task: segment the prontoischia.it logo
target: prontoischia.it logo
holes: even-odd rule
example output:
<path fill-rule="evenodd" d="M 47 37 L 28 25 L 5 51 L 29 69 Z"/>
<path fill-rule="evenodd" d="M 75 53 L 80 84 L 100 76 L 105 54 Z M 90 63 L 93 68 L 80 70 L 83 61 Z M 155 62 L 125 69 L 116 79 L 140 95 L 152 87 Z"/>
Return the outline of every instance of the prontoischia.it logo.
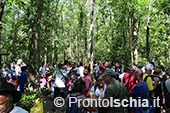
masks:
<path fill-rule="evenodd" d="M 153 105 L 150 105 L 149 100 L 147 99 L 141 99 L 140 97 L 137 99 L 133 99 L 131 96 L 128 101 L 128 99 L 119 100 L 121 99 L 115 99 L 112 97 L 109 98 L 111 99 L 103 99 L 99 98 L 95 99 L 89 99 L 91 98 L 84 99 L 73 97 L 69 97 L 68 102 L 70 108 L 73 105 L 71 104 L 77 103 L 78 107 L 80 107 L 82 105 L 85 107 L 122 107 L 120 106 L 125 107 L 129 107 L 127 106 L 132 107 L 160 107 L 159 102 L 159 97 L 155 98 L 154 96 L 153 101 Z M 64 106 L 65 102 L 65 100 L 61 97 L 56 97 L 54 100 L 54 104 L 56 107 L 60 107 Z"/>

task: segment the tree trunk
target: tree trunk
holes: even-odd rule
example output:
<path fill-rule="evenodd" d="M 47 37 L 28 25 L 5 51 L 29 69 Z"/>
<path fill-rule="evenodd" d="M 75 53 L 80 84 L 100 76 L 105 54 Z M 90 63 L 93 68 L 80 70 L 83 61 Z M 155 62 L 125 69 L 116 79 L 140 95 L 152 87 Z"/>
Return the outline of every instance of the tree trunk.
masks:
<path fill-rule="evenodd" d="M 147 23 L 146 36 L 146 58 L 148 62 L 149 60 L 149 50 L 150 52 L 149 43 L 149 32 L 150 18 L 150 14 L 148 14 L 148 16 L 147 20 L 148 18 Z M 149 8 L 149 12 L 151 10 L 151 6 L 152 0 L 150 0 Z"/>
<path fill-rule="evenodd" d="M 86 31 L 88 23 L 86 22 L 88 22 L 87 17 L 86 15 L 85 19 L 85 23 L 84 36 L 84 46 L 85 44 L 84 49 L 84 56 L 85 56 L 84 60 L 84 64 L 87 64 L 88 62 L 88 60 L 86 56 L 88 55 L 87 51 L 88 49 L 87 45 L 88 47 L 87 42 L 87 31 Z M 85 9 L 85 14 L 87 14 L 87 7 Z M 86 6 L 87 6 L 89 5 L 87 4 L 88 2 L 86 2 Z"/>
<path fill-rule="evenodd" d="M 2 46 L 1 43 L 1 42 L 2 38 L 1 40 L 2 27 L 2 18 L 4 11 L 5 4 L 5 0 L 3 0 L 1 1 L 0 14 L 0 51 Z"/>
<path fill-rule="evenodd" d="M 54 36 L 54 31 L 52 31 L 53 40 L 52 41 L 52 45 L 53 51 L 52 49 L 52 54 L 51 59 L 52 57 L 51 62 L 51 66 L 54 62 L 55 51 L 54 47 L 55 47 L 54 43 L 55 45 Z"/>
<path fill-rule="evenodd" d="M 53 49 L 52 54 L 51 66 L 54 62 L 55 52 L 54 46 L 55 48 L 55 37 L 54 24 L 52 24 L 52 30 L 53 28 L 52 35 L 53 39 L 52 44 Z M 60 0 L 58 0 L 56 6 L 56 7 L 54 12 L 58 13 L 56 12 L 58 8 L 58 4 Z M 54 18 L 53 20 L 55 20 Z M 53 21 L 53 23 L 54 23 L 54 22 Z M 56 31 L 57 31 L 57 30 L 56 29 Z"/>
<path fill-rule="evenodd" d="M 89 55 L 90 67 L 91 72 L 90 70 L 91 75 L 93 72 L 93 36 L 94 22 L 94 4 L 95 0 L 91 0 L 91 10 L 90 14 L 91 18 L 91 22 L 89 36 L 89 50 L 88 48 L 89 52 L 89 54 L 88 57 Z"/>
<path fill-rule="evenodd" d="M 132 41 L 131 34 L 132 34 L 131 27 L 131 17 L 129 17 L 129 30 L 127 30 L 127 36 L 129 40 L 129 44 L 131 53 L 131 64 L 135 63 L 134 62 L 133 53 Z M 129 14 L 129 16 L 130 16 L 130 15 Z"/>
<path fill-rule="evenodd" d="M 47 61 L 47 46 L 45 46 L 44 50 L 45 48 L 44 59 L 44 64 L 46 67 Z"/>
<path fill-rule="evenodd" d="M 39 0 L 41 1 L 38 1 L 37 5 L 37 9 L 35 15 L 36 15 L 34 21 L 32 28 L 32 35 L 30 39 L 30 43 L 31 41 L 30 45 L 31 49 L 30 50 L 30 54 L 29 58 L 30 64 L 28 66 L 31 73 L 32 71 L 34 75 L 36 73 L 36 69 L 38 69 L 39 65 L 38 66 L 38 61 L 37 59 L 39 58 L 36 58 L 41 56 L 36 54 L 38 53 L 39 55 L 38 48 L 38 40 L 40 39 L 38 39 L 40 36 L 39 29 L 40 31 L 40 24 L 42 13 L 44 1 L 43 0 Z"/>

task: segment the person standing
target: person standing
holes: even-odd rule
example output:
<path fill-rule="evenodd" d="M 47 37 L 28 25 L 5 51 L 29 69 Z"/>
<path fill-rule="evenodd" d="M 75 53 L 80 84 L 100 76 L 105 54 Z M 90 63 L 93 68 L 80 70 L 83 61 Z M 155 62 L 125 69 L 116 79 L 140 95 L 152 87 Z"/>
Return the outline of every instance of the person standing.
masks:
<path fill-rule="evenodd" d="M 65 84 L 66 84 L 66 78 L 69 76 L 65 73 L 67 72 L 63 69 L 63 64 L 59 63 L 58 66 L 59 70 L 58 68 L 53 74 L 52 80 L 55 80 L 54 93 L 54 100 L 56 97 L 60 97 L 65 98 L 65 96 L 67 92 L 67 88 Z M 54 104 L 51 110 L 54 111 L 56 110 Z M 62 106 L 62 111 L 64 109 Z"/>
<path fill-rule="evenodd" d="M 102 76 L 107 84 L 107 87 L 105 92 L 104 99 L 106 99 L 110 100 L 110 97 L 113 97 L 115 99 L 119 99 L 121 101 L 124 99 L 126 99 L 126 89 L 125 85 L 117 80 L 116 81 L 116 76 L 115 72 L 111 69 L 106 69 L 103 74 Z M 125 108 L 124 110 L 123 106 L 119 106 L 121 107 L 107 107 L 106 110 L 107 108 L 107 113 L 123 113 L 125 112 Z M 105 107 L 107 104 L 107 102 L 104 102 Z"/>
<path fill-rule="evenodd" d="M 26 72 L 27 68 L 28 67 L 25 66 L 21 67 L 21 69 L 22 73 L 19 74 L 17 79 L 18 83 L 18 85 L 17 90 L 23 92 L 24 92 L 24 88 L 27 80 L 27 70 Z"/>
<path fill-rule="evenodd" d="M 85 68 L 84 66 L 84 71 L 83 72 L 84 76 L 83 80 L 86 84 L 86 90 L 84 94 L 86 97 L 90 97 L 88 96 L 87 95 L 88 91 L 90 90 L 92 86 L 92 82 L 90 74 L 89 75 L 90 70 L 88 66 L 86 66 Z"/>
<path fill-rule="evenodd" d="M 149 97 L 149 92 L 147 84 L 144 82 L 142 76 L 143 78 L 143 74 L 142 70 L 139 69 L 135 71 L 134 73 L 135 79 L 139 80 L 138 81 L 138 84 L 134 86 L 134 87 L 130 93 L 129 93 L 127 97 L 129 98 L 132 97 L 137 100 L 137 103 L 141 105 L 143 104 L 141 103 L 139 103 L 138 100 L 140 98 L 142 99 L 140 100 L 147 99 L 147 93 Z M 135 107 L 135 105 L 133 105 L 132 110 L 134 113 L 143 113 L 143 111 L 144 111 L 142 107 Z"/>
<path fill-rule="evenodd" d="M 44 62 L 43 62 L 41 67 L 39 69 L 39 73 L 41 77 L 45 77 L 46 76 L 45 65 L 44 67 Z"/>

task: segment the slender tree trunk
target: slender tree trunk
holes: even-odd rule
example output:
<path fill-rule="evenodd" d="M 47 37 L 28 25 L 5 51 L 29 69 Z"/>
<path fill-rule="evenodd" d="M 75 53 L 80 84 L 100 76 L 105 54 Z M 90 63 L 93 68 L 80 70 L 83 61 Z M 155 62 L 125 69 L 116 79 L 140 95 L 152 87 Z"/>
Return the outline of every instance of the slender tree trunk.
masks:
<path fill-rule="evenodd" d="M 45 48 L 44 59 L 44 64 L 46 67 L 47 61 L 47 46 L 45 46 L 44 50 Z"/>
<path fill-rule="evenodd" d="M 3 0 L 1 1 L 0 14 L 0 51 L 2 46 L 1 43 L 1 42 L 2 38 L 1 40 L 2 27 L 2 17 L 4 12 L 5 4 L 5 0 Z"/>
<path fill-rule="evenodd" d="M 95 0 L 91 0 L 91 13 L 90 11 L 91 18 L 91 22 L 89 36 L 89 53 L 88 57 L 89 55 L 90 67 L 91 72 L 90 70 L 91 75 L 93 72 L 93 36 L 94 22 L 94 6 Z"/>
<path fill-rule="evenodd" d="M 54 62 L 55 52 L 54 46 L 55 47 L 54 43 L 55 45 L 55 41 L 54 38 L 55 40 L 54 35 L 54 29 L 52 32 L 53 39 L 52 42 L 53 51 L 52 49 L 52 54 L 51 59 L 52 57 L 51 62 L 51 66 Z"/>
<path fill-rule="evenodd" d="M 132 41 L 131 34 L 132 34 L 131 27 L 131 17 L 129 17 L 129 31 L 128 29 L 127 34 L 129 41 L 129 42 L 131 53 L 131 64 L 135 63 L 134 62 L 133 53 Z M 130 16 L 130 15 L 129 14 L 129 16 Z"/>
<path fill-rule="evenodd" d="M 77 59 L 78 62 L 78 53 L 79 55 L 78 50 L 78 37 L 76 36 L 75 38 L 76 42 L 75 47 L 76 45 L 76 54 L 74 59 Z"/>
<path fill-rule="evenodd" d="M 53 24 L 52 25 L 52 30 L 53 28 L 52 35 L 53 39 L 52 44 L 53 49 L 52 53 L 52 57 L 50 58 L 52 58 L 51 62 L 51 66 L 54 62 L 55 52 L 54 46 L 55 48 L 55 37 L 54 24 Z M 55 12 L 56 12 L 58 8 L 58 5 L 60 0 L 58 0 L 56 6 L 54 13 Z M 54 23 L 55 18 L 54 20 L 53 18 L 53 22 Z M 57 31 L 57 30 L 56 29 L 56 31 Z"/>
<path fill-rule="evenodd" d="M 148 16 L 147 20 L 148 18 L 147 23 L 146 36 L 146 58 L 148 62 L 149 60 L 149 50 L 150 52 L 149 43 L 149 32 L 150 18 L 150 14 L 148 14 Z M 152 0 L 150 0 L 149 8 L 149 12 L 151 10 L 151 6 Z"/>
<path fill-rule="evenodd" d="M 88 62 L 88 60 L 86 56 L 88 55 L 87 51 L 88 49 L 87 45 L 88 47 L 87 42 L 87 29 L 86 31 L 88 23 L 87 16 L 85 18 L 85 23 L 84 36 L 84 46 L 85 44 L 84 49 L 84 56 L 85 56 L 84 60 L 84 64 L 87 64 Z M 87 12 L 87 8 L 86 6 L 85 11 L 86 14 Z M 88 4 L 88 2 L 87 0 L 86 5 L 87 6 L 88 6 L 87 2 Z"/>

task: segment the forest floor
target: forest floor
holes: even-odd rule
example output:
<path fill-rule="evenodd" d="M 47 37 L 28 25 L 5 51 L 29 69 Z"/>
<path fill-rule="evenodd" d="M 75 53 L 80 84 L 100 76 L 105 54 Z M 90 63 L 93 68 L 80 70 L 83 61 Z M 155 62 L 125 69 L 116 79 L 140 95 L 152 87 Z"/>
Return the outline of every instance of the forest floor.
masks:
<path fill-rule="evenodd" d="M 62 111 L 61 108 L 56 108 L 56 111 L 53 111 L 51 110 L 53 106 L 54 100 L 51 95 L 49 98 L 49 93 L 45 92 L 43 92 L 42 95 L 42 97 L 44 101 L 43 108 L 44 108 L 44 112 L 42 113 L 65 113 L 65 111 Z"/>

